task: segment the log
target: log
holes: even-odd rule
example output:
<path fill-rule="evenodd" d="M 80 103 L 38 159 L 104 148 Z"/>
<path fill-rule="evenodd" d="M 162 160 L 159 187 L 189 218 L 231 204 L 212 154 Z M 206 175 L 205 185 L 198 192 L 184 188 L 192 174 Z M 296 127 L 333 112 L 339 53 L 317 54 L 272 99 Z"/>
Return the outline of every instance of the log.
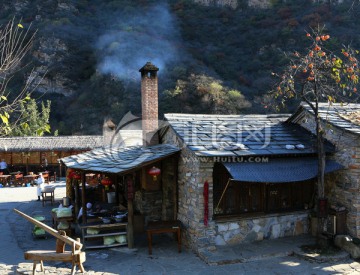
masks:
<path fill-rule="evenodd" d="M 75 244 L 76 251 L 81 249 L 83 245 L 79 242 L 67 236 L 65 236 L 61 235 L 58 231 L 47 225 L 35 219 L 16 209 L 13 209 L 14 211 L 15 212 L 29 221 L 45 230 L 47 232 L 56 238 L 59 239 L 64 242 L 71 246 L 74 244 Z"/>

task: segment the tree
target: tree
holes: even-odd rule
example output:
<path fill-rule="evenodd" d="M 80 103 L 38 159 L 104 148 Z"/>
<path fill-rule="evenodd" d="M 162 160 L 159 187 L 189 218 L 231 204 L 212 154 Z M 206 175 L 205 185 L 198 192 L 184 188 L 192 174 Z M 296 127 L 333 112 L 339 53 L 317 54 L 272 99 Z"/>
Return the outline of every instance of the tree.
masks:
<path fill-rule="evenodd" d="M 46 133 L 50 133 L 50 127 L 49 123 L 50 111 L 51 102 L 48 100 L 45 106 L 44 102 L 41 102 L 41 112 L 39 112 L 37 104 L 35 99 L 31 99 L 25 104 L 24 102 L 20 102 L 20 108 L 21 120 L 20 118 L 21 123 L 13 127 L 10 135 L 15 136 L 42 136 Z"/>
<path fill-rule="evenodd" d="M 278 109 L 284 106 L 291 99 L 299 98 L 307 103 L 313 112 L 316 126 L 318 157 L 318 168 L 317 185 L 318 199 L 326 199 L 324 180 L 325 162 L 324 139 L 324 131 L 319 112 L 318 106 L 319 102 L 328 102 L 330 106 L 332 103 L 352 101 L 357 98 L 357 87 L 360 73 L 358 60 L 356 57 L 359 52 L 349 47 L 344 47 L 337 52 L 333 51 L 327 47 L 331 39 L 329 35 L 324 33 L 324 28 L 311 31 L 311 33 L 307 32 L 306 36 L 309 40 L 310 46 L 304 50 L 304 54 L 297 52 L 287 55 L 290 61 L 290 63 L 286 70 L 281 74 L 272 73 L 279 78 L 276 87 L 268 94 L 267 103 L 273 104 Z M 319 223 L 318 233 L 321 233 L 324 220 Z"/>
<path fill-rule="evenodd" d="M 172 90 L 165 90 L 166 100 L 174 100 L 182 102 L 182 104 L 178 104 L 180 112 L 201 113 L 226 114 L 232 114 L 241 112 L 242 109 L 249 108 L 251 104 L 244 96 L 240 91 L 226 87 L 222 81 L 206 75 L 198 75 L 192 74 L 185 80 L 178 80 L 176 87 Z M 174 104 L 170 105 L 174 107 Z"/>
<path fill-rule="evenodd" d="M 22 122 L 23 117 L 19 114 L 16 119 L 11 122 L 9 117 L 21 111 L 21 104 L 25 104 L 30 98 L 31 91 L 29 87 L 34 83 L 29 80 L 23 89 L 16 94 L 10 92 L 7 88 L 7 86 L 12 77 L 19 69 L 26 67 L 21 62 L 30 49 L 35 36 L 36 32 L 30 33 L 30 27 L 25 30 L 21 22 L 17 24 L 15 22 L 15 17 L 5 25 L 0 31 L 0 136 L 9 135 L 14 127 Z"/>

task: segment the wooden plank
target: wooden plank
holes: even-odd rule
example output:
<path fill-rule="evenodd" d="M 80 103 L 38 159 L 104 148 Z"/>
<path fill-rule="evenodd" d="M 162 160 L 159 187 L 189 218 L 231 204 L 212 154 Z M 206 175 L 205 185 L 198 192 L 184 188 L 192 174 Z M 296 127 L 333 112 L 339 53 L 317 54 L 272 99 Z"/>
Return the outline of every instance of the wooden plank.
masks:
<path fill-rule="evenodd" d="M 38 260 L 47 261 L 54 261 L 71 262 L 75 260 L 75 262 L 85 262 L 86 260 L 86 256 L 85 252 L 81 252 L 77 254 L 72 254 L 72 252 L 70 251 L 66 251 L 63 253 L 58 253 L 54 251 L 44 250 L 35 250 L 31 251 L 25 251 L 24 256 L 25 260 L 31 260 L 40 261 Z"/>
<path fill-rule="evenodd" d="M 59 239 L 72 246 L 75 242 L 75 245 L 76 249 L 81 249 L 83 245 L 79 242 L 67 236 L 63 236 L 58 233 L 58 231 L 39 221 L 35 219 L 16 209 L 13 209 L 15 212 L 34 224 L 40 227 L 50 234 L 54 236 L 55 238 Z"/>

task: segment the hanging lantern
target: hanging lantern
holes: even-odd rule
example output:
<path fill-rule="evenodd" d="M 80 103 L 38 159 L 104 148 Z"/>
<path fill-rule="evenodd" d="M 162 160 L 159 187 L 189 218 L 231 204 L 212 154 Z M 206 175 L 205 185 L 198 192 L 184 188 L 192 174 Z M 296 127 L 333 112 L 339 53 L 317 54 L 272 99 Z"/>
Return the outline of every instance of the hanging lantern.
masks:
<path fill-rule="evenodd" d="M 73 172 L 72 177 L 72 178 L 76 180 L 80 180 L 81 178 L 81 174 L 77 172 Z"/>
<path fill-rule="evenodd" d="M 159 176 L 161 172 L 162 171 L 158 168 L 154 166 L 148 171 L 148 173 L 151 177 L 152 176 L 154 181 L 156 181 L 157 180 L 157 176 Z"/>
<path fill-rule="evenodd" d="M 108 187 L 112 185 L 112 180 L 108 177 L 104 177 L 101 181 L 101 183 L 105 188 L 107 190 L 110 188 Z"/>
<path fill-rule="evenodd" d="M 75 173 L 73 169 L 69 168 L 71 169 L 68 169 L 67 173 L 67 177 L 70 179 L 73 179 L 74 172 Z"/>

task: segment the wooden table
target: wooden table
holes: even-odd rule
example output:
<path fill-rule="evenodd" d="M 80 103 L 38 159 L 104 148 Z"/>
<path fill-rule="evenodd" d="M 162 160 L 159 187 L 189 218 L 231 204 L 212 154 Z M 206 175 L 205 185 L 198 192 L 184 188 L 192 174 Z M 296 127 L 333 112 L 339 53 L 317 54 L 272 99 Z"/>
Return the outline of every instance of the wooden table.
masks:
<path fill-rule="evenodd" d="M 32 175 L 25 175 L 24 178 L 27 182 L 30 181 L 33 185 L 35 180 L 38 176 L 39 175 L 34 174 Z"/>
<path fill-rule="evenodd" d="M 10 182 L 11 175 L 0 175 L 0 181 L 4 186 L 11 183 Z"/>
<path fill-rule="evenodd" d="M 41 193 L 42 195 L 42 204 L 44 207 L 45 201 L 50 201 L 52 206 L 54 202 L 54 193 L 55 187 L 47 187 L 43 189 Z"/>
<path fill-rule="evenodd" d="M 150 256 L 152 253 L 152 235 L 154 234 L 169 233 L 177 233 L 178 249 L 179 254 L 181 251 L 181 222 L 177 220 L 174 221 L 159 221 L 149 222 L 147 228 L 148 247 Z"/>

